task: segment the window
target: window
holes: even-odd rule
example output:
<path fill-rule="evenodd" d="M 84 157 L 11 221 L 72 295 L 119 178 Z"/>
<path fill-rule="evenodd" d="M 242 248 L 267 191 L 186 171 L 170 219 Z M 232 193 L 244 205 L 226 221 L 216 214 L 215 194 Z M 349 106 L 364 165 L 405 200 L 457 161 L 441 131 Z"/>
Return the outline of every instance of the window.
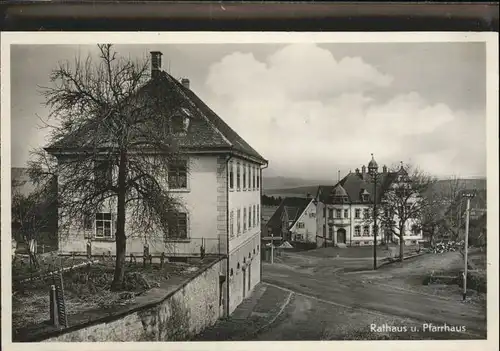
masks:
<path fill-rule="evenodd" d="M 368 219 L 366 218 L 370 218 L 370 210 L 368 209 L 364 209 L 363 212 L 363 218 Z"/>
<path fill-rule="evenodd" d="M 329 226 L 329 230 L 328 231 L 329 239 L 332 240 L 333 238 L 333 226 Z"/>
<path fill-rule="evenodd" d="M 247 167 L 244 163 L 243 168 L 243 186 L 242 186 L 245 191 L 247 187 Z"/>
<path fill-rule="evenodd" d="M 249 229 L 252 228 L 252 209 L 251 205 L 248 209 L 248 227 Z"/>
<path fill-rule="evenodd" d="M 94 170 L 94 174 L 96 183 L 96 187 L 101 188 L 110 186 L 112 183 L 112 166 L 111 161 L 107 160 L 101 160 L 95 162 Z"/>
<path fill-rule="evenodd" d="M 233 164 L 231 161 L 229 164 L 229 185 L 230 189 L 234 189 L 234 169 Z"/>
<path fill-rule="evenodd" d="M 261 220 L 260 215 L 260 205 L 257 205 L 257 225 L 260 224 L 260 218 Z"/>
<path fill-rule="evenodd" d="M 298 234 L 295 236 L 295 240 L 298 241 L 302 241 L 303 239 L 303 238 L 302 234 Z"/>
<path fill-rule="evenodd" d="M 253 205 L 253 226 L 255 227 L 257 224 L 257 218 L 256 205 Z"/>
<path fill-rule="evenodd" d="M 236 186 L 239 191 L 241 188 L 241 165 L 238 161 L 236 168 Z"/>
<path fill-rule="evenodd" d="M 95 236 L 98 238 L 112 238 L 112 217 L 111 213 L 97 213 L 95 222 L 96 224 L 96 229 Z"/>
<path fill-rule="evenodd" d="M 243 210 L 243 231 L 244 233 L 247 229 L 247 211 L 246 206 Z"/>
<path fill-rule="evenodd" d="M 315 214 L 316 213 L 313 212 L 309 213 L 309 217 L 312 218 L 316 217 L 315 216 Z"/>
<path fill-rule="evenodd" d="M 361 210 L 359 209 L 355 209 L 355 218 L 359 219 L 360 218 Z"/>
<path fill-rule="evenodd" d="M 230 225 L 229 223 L 230 229 L 230 237 L 234 237 L 234 211 L 231 211 L 230 214 Z"/>
<path fill-rule="evenodd" d="M 333 209 L 329 209 L 328 212 L 329 210 L 329 218 L 333 218 Z"/>
<path fill-rule="evenodd" d="M 370 230 L 369 226 L 364 226 L 363 229 L 363 236 L 370 236 Z"/>
<path fill-rule="evenodd" d="M 336 212 L 336 218 L 341 218 L 342 216 L 342 211 L 339 209 L 337 209 Z"/>
<path fill-rule="evenodd" d="M 260 187 L 260 169 L 259 167 L 257 174 L 257 189 L 261 188 Z"/>
<path fill-rule="evenodd" d="M 187 239 L 187 213 L 172 213 L 169 217 L 168 222 L 168 226 L 167 239 Z"/>
<path fill-rule="evenodd" d="M 169 189 L 183 189 L 187 188 L 187 161 L 180 161 L 170 165 L 168 169 L 168 181 Z"/>
<path fill-rule="evenodd" d="M 356 237 L 360 237 L 361 235 L 361 230 L 360 226 L 355 226 L 354 235 Z"/>
<path fill-rule="evenodd" d="M 323 237 L 326 237 L 326 227 L 327 226 L 323 225 Z"/>
<path fill-rule="evenodd" d="M 349 218 L 349 210 L 345 209 L 344 212 L 344 218 Z"/>
<path fill-rule="evenodd" d="M 241 233 L 241 211 L 239 208 L 237 211 L 237 235 L 240 235 Z"/>
<path fill-rule="evenodd" d="M 251 190 L 252 186 L 252 166 L 250 165 L 248 165 L 248 190 Z"/>
<path fill-rule="evenodd" d="M 258 188 L 256 186 L 257 168 L 255 167 L 253 167 L 253 179 L 252 177 L 253 183 L 253 187 L 254 189 Z"/>
<path fill-rule="evenodd" d="M 177 114 L 171 117 L 171 133 L 176 134 L 184 133 L 186 131 L 187 123 L 184 121 L 188 119 L 187 118 L 181 115 Z"/>
<path fill-rule="evenodd" d="M 326 215 L 326 207 L 323 207 L 323 216 L 325 219 Z"/>
<path fill-rule="evenodd" d="M 301 229 L 305 227 L 305 224 L 302 222 L 297 222 L 297 228 Z"/>

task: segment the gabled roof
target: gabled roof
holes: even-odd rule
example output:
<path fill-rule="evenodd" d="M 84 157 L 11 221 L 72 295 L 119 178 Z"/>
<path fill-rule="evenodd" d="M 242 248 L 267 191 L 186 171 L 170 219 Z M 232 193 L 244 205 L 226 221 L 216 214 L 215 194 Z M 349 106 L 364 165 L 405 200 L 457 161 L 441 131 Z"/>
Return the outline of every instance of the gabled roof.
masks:
<path fill-rule="evenodd" d="M 289 215 L 288 219 L 294 222 L 286 229 L 293 227 L 302 214 L 306 209 L 313 199 L 307 198 L 292 197 L 288 197 L 283 199 L 283 200 L 273 215 L 269 220 L 266 225 L 267 228 L 271 228 L 274 232 L 281 231 L 282 227 L 282 216 L 285 212 L 288 216 Z M 292 215 L 294 219 L 290 219 L 290 215 Z"/>
<path fill-rule="evenodd" d="M 350 203 L 361 203 L 360 194 L 363 193 L 368 193 L 370 202 L 373 202 L 375 193 L 373 178 L 367 173 L 363 174 L 350 172 L 336 184 L 332 186 L 326 186 L 322 185 L 318 187 L 318 192 L 316 197 L 320 202 L 329 204 L 334 203 L 335 194 L 339 192 L 338 187 L 341 186 L 347 194 Z M 398 172 L 393 172 L 379 173 L 377 180 L 377 187 L 376 191 L 377 201 L 380 201 L 384 191 L 389 187 L 400 173 Z"/>
<path fill-rule="evenodd" d="M 286 212 L 288 221 L 295 221 L 299 213 L 298 212 L 299 209 L 296 207 L 285 206 L 284 211 Z"/>
<path fill-rule="evenodd" d="M 258 162 L 265 164 L 267 161 L 213 111 L 193 92 L 167 73 L 162 71 L 159 75 L 149 81 L 137 91 L 136 95 L 148 99 L 155 99 L 161 103 L 162 114 L 168 116 L 175 113 L 181 113 L 189 117 L 190 122 L 186 133 L 181 136 L 173 138 L 181 148 L 187 151 L 217 151 L 232 152 L 249 157 Z M 86 136 L 102 129 L 98 127 L 99 120 L 90 120 L 83 126 L 69 135 L 47 147 L 46 150 L 53 153 L 70 149 L 77 149 L 85 146 Z"/>

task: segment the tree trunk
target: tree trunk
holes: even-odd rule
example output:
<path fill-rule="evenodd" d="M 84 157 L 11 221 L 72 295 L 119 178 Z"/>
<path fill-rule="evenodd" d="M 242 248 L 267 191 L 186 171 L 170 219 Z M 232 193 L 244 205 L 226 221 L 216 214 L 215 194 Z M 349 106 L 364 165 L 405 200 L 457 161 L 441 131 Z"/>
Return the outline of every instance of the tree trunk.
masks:
<path fill-rule="evenodd" d="M 126 154 L 123 150 L 120 156 L 120 160 L 118 174 L 118 191 L 117 216 L 116 241 L 116 259 L 114 277 L 111 287 L 112 290 L 116 291 L 122 288 L 125 270 L 126 248 L 125 223 L 125 216 L 126 184 L 126 179 L 127 159 Z"/>
<path fill-rule="evenodd" d="M 400 243 L 399 241 L 400 247 L 400 262 L 403 262 L 404 258 L 404 227 L 400 227 L 399 231 L 400 235 Z"/>
<path fill-rule="evenodd" d="M 435 239 L 437 230 L 436 226 L 433 226 L 431 232 L 430 243 L 430 247 L 433 248 L 435 247 Z"/>

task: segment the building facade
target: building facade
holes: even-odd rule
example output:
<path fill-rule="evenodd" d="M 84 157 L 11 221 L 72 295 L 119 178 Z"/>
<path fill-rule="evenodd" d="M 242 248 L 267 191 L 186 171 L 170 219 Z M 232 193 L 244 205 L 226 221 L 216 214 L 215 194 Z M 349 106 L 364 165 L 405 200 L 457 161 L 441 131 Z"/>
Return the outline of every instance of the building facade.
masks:
<path fill-rule="evenodd" d="M 316 197 L 317 203 L 317 243 L 318 247 L 336 246 L 340 247 L 374 245 L 374 229 L 373 212 L 375 197 L 379 207 L 379 218 L 385 216 L 380 212 L 384 211 L 384 194 L 392 187 L 396 186 L 407 179 L 407 174 L 403 167 L 394 172 L 389 172 L 385 165 L 380 173 L 376 163 L 373 159 L 368 166 L 375 169 L 376 176 L 367 172 L 367 167 L 363 165 L 360 170 L 356 169 L 354 173 L 350 172 L 334 186 L 320 186 Z M 415 245 L 423 238 L 422 230 L 419 225 L 419 219 L 410 218 L 406 221 L 403 239 L 406 245 Z M 379 222 L 378 226 L 377 243 L 390 243 L 399 243 L 399 237 Z M 390 216 L 392 220 L 397 220 L 397 216 L 385 213 L 386 218 Z M 408 205 L 418 199 L 408 199 Z M 374 180 L 375 176 L 377 180 L 376 189 Z"/>
<path fill-rule="evenodd" d="M 223 255 L 227 257 L 227 264 L 221 272 L 220 292 L 225 314 L 230 314 L 251 292 L 260 279 L 260 227 L 262 167 L 268 162 L 248 144 L 217 115 L 195 95 L 189 86 L 189 80 L 184 79 L 180 82 L 161 69 L 161 52 L 151 52 L 152 78 L 145 88 L 149 94 L 166 94 L 175 98 L 180 107 L 170 118 L 180 118 L 176 126 L 182 131 L 177 135 L 184 160 L 168 166 L 168 172 L 163 179 L 158 180 L 181 204 L 167 233 L 160 233 L 154 236 L 146 236 L 134 230 L 127 219 L 134 214 L 130 211 L 126 212 L 127 253 L 139 258 L 148 253 L 157 259 L 162 255 L 171 260 L 180 260 L 205 254 Z M 104 203 L 100 210 L 80 227 L 72 227 L 59 234 L 59 254 L 87 254 L 98 255 L 115 253 L 116 207 L 109 201 Z M 76 146 L 63 140 L 46 148 L 48 152 L 57 157 L 59 163 L 64 162 L 68 151 Z M 111 180 L 116 178 L 116 169 L 110 169 Z M 64 183 L 64 175 L 60 175 L 58 181 Z M 70 138 L 72 144 L 76 138 Z"/>
<path fill-rule="evenodd" d="M 290 241 L 294 243 L 316 243 L 317 224 L 316 219 L 316 204 L 315 199 L 308 197 L 304 198 L 298 197 L 286 197 L 271 217 L 266 225 L 266 230 L 273 233 L 273 235 L 282 237 L 283 240 Z"/>

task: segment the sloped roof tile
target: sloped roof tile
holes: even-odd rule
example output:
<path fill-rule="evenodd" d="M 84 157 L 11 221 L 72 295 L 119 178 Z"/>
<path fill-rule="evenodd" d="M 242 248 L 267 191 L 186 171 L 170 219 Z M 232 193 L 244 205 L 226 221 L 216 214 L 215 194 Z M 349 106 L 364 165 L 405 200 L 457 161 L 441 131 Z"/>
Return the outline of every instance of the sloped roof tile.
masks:
<path fill-rule="evenodd" d="M 268 162 L 233 130 L 192 91 L 184 86 L 178 81 L 166 72 L 162 72 L 158 76 L 150 80 L 136 92 L 136 96 L 159 99 L 163 104 L 162 109 L 168 110 L 172 114 L 181 112 L 191 119 L 187 131 L 181 136 L 173 137 L 181 148 L 194 151 L 208 149 L 212 150 L 221 148 L 234 150 L 242 154 L 253 158 L 262 163 Z M 100 119 L 91 120 L 61 140 L 57 141 L 45 149 L 50 152 L 60 150 L 85 147 L 86 137 L 90 133 L 105 133 L 99 126 Z M 154 124 L 157 121 L 150 121 Z"/>

